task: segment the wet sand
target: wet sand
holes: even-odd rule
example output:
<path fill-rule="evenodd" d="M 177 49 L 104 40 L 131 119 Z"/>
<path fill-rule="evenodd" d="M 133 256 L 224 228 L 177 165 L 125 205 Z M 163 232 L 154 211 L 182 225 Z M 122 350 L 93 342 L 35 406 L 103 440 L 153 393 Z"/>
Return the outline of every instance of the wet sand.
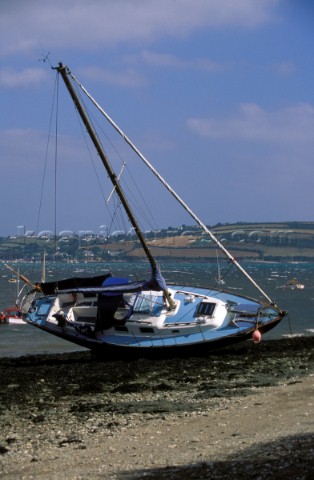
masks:
<path fill-rule="evenodd" d="M 307 479 L 314 478 L 314 337 L 302 337 L 292 339 L 265 341 L 257 345 L 250 342 L 201 357 L 96 362 L 88 352 L 0 359 L 0 476 L 4 479 L 58 479 L 64 477 L 71 479 L 194 479 L 246 478 Z"/>

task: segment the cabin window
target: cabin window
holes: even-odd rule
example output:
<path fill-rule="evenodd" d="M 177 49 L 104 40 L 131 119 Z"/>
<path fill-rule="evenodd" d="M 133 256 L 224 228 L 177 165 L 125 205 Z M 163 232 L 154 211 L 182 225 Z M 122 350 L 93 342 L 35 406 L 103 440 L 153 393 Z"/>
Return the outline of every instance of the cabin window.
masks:
<path fill-rule="evenodd" d="M 37 315 L 42 316 L 40 315 L 46 316 L 48 313 L 51 307 L 51 303 L 42 303 L 39 307 L 37 313 Z"/>
<path fill-rule="evenodd" d="M 216 305 L 215 303 L 203 302 L 202 302 L 198 305 L 196 313 L 197 316 L 212 316 L 215 309 Z"/>
<path fill-rule="evenodd" d="M 154 316 L 160 316 L 163 306 L 163 299 L 162 295 L 147 293 L 142 293 L 137 296 L 133 306 L 133 313 L 143 313 L 148 314 Z"/>

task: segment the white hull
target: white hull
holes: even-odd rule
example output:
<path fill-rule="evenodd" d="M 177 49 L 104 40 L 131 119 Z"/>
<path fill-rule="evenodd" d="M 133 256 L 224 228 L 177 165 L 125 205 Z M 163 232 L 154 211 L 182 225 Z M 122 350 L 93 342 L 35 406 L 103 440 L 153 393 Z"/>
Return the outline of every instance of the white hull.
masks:
<path fill-rule="evenodd" d="M 189 350 L 193 347 L 209 350 L 254 337 L 254 332 L 264 333 L 277 325 L 285 314 L 276 307 L 262 302 L 225 291 L 209 290 L 202 288 L 179 286 L 171 286 L 169 291 L 176 307 L 170 310 L 160 291 L 142 290 L 130 293 L 129 284 L 125 284 L 119 294 L 116 286 L 102 287 L 98 289 L 86 288 L 59 291 L 58 295 L 45 294 L 33 291 L 26 295 L 20 305 L 27 323 L 67 340 L 90 349 L 97 354 L 105 354 L 115 351 L 123 352 L 140 351 L 144 352 Z M 118 296 L 120 304 L 115 303 Z"/>
<path fill-rule="evenodd" d="M 21 325 L 25 325 L 26 323 L 25 321 L 20 318 L 19 318 L 10 317 L 6 319 L 6 323 L 10 324 Z"/>

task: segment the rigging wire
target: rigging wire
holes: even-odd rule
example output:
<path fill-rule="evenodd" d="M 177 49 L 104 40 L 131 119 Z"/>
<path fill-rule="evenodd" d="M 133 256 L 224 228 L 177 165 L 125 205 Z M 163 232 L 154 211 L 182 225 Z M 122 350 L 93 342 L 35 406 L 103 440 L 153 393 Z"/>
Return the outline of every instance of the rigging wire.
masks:
<path fill-rule="evenodd" d="M 58 125 L 59 103 L 59 80 L 58 78 L 57 87 L 56 107 L 55 128 L 55 144 L 54 167 L 55 165 L 54 174 L 54 227 L 55 255 L 56 259 L 57 247 L 57 192 L 57 181 L 58 153 Z M 57 275 L 57 270 L 56 263 L 55 261 L 55 272 Z"/>
<path fill-rule="evenodd" d="M 275 303 L 243 268 L 231 254 L 191 209 L 158 172 L 148 160 L 137 148 L 120 128 L 92 97 L 83 86 L 69 70 L 68 72 L 75 83 L 77 83 L 98 109 L 121 136 L 132 149 L 146 165 L 163 184 L 167 189 L 203 230 L 208 233 L 211 238 L 225 255 L 229 258 L 242 273 L 260 292 L 268 301 L 271 305 L 275 305 Z"/>
<path fill-rule="evenodd" d="M 85 144 L 89 157 L 101 194 L 104 204 L 105 205 L 111 221 L 108 230 L 108 236 L 114 228 L 118 231 L 123 231 L 125 234 L 130 228 L 130 224 L 127 230 L 127 225 L 128 219 L 125 218 L 125 214 L 120 200 L 113 190 L 110 194 L 110 197 L 113 196 L 113 207 L 109 207 L 102 185 L 100 177 L 98 173 L 92 152 L 86 134 L 86 132 L 79 115 L 77 109 L 75 109 L 80 127 L 85 143 Z M 77 85 L 75 85 L 76 92 L 82 104 L 91 124 L 96 132 L 95 125 L 98 124 L 97 120 L 88 107 L 82 96 L 82 94 Z M 96 134 L 100 142 L 99 131 L 106 137 L 106 139 L 122 162 L 122 170 L 126 164 L 119 152 L 102 127 L 99 126 Z M 124 242 L 124 248 L 130 255 L 130 259 L 133 259 L 132 254 L 132 245 L 128 242 Z"/>
<path fill-rule="evenodd" d="M 46 180 L 48 163 L 48 159 L 49 149 L 51 141 L 52 131 L 53 117 L 56 107 L 56 103 L 58 102 L 59 80 L 59 76 L 60 75 L 56 74 L 54 85 L 52 100 L 51 110 L 49 120 L 48 132 L 48 136 L 47 140 L 44 161 L 44 165 L 42 175 L 38 209 L 37 213 L 36 226 L 36 235 L 40 234 L 39 233 L 39 229 L 41 218 L 43 202 L 44 194 L 44 189 Z M 54 216 L 55 220 L 55 233 L 54 237 L 55 245 L 55 252 L 56 250 L 56 193 L 55 195 L 55 212 Z M 33 263 L 32 268 L 32 274 L 34 273 L 35 263 Z"/>
<path fill-rule="evenodd" d="M 117 218 L 119 207 L 121 202 L 119 200 L 117 204 L 114 204 L 113 213 L 108 205 L 107 199 L 99 176 L 87 136 L 80 117 L 76 108 L 75 110 L 77 114 L 78 121 L 88 154 L 97 182 L 100 192 L 102 198 L 105 206 L 110 218 L 111 222 L 109 227 L 108 232 L 113 228 L 114 225 L 117 230 L 119 227 Z M 78 95 L 86 113 L 89 117 L 90 121 L 93 126 L 94 130 L 96 131 L 94 126 L 97 122 L 92 114 L 88 108 L 82 96 L 81 92 L 77 86 L 75 86 L 77 95 Z M 98 138 L 99 138 L 98 132 L 97 134 Z"/>
<path fill-rule="evenodd" d="M 47 141 L 45 155 L 45 159 L 42 177 L 40 196 L 38 212 L 37 215 L 36 232 L 38 232 L 39 228 L 41 212 L 43 201 L 44 187 L 46 176 L 47 167 L 48 161 L 48 154 L 51 137 L 52 123 L 53 119 L 53 115 L 55 107 L 56 96 L 58 88 L 59 79 L 59 75 L 57 73 L 55 80 L 54 90 L 53 95 L 52 104 L 49 122 L 48 136 Z"/>
<path fill-rule="evenodd" d="M 128 196 L 129 200 L 132 204 L 133 209 L 137 211 L 142 217 L 145 222 L 149 225 L 152 230 L 159 228 L 151 210 L 148 205 L 141 192 L 139 187 L 136 182 L 127 164 L 126 170 L 132 182 L 134 188 L 133 189 L 127 185 L 126 181 L 122 179 L 121 183 L 125 186 L 125 188 L 128 192 Z M 134 191 L 136 191 L 144 207 L 140 207 L 140 202 L 138 202 L 134 195 Z"/>
<path fill-rule="evenodd" d="M 155 219 L 134 178 L 125 160 L 117 147 L 106 131 L 102 123 L 99 122 L 93 112 L 88 106 L 85 100 L 86 96 L 92 104 L 91 100 L 83 91 L 84 97 L 82 94 L 82 90 L 77 82 L 74 82 L 73 86 L 84 108 L 85 112 L 88 116 L 91 124 L 93 127 L 98 139 L 103 146 L 99 135 L 100 131 L 114 152 L 120 160 L 122 165 L 122 170 L 126 166 L 125 171 L 130 178 L 131 181 L 134 188 L 133 190 L 129 187 L 123 175 L 119 184 L 123 183 L 124 187 L 128 192 L 128 199 L 132 205 L 133 209 L 137 211 L 141 215 L 143 219 L 152 230 L 159 228 Z M 101 189 L 103 192 L 97 171 L 91 153 L 90 156 L 97 179 Z M 143 207 L 140 207 L 140 204 L 134 194 L 135 190 L 142 202 Z M 85 131 L 82 125 L 81 119 L 78 114 L 81 127 L 85 140 L 86 138 Z M 105 195 L 102 193 L 103 199 Z M 88 144 L 86 139 L 86 145 Z M 97 129 L 94 127 L 97 126 Z"/>
<path fill-rule="evenodd" d="M 120 201 L 116 195 L 113 196 L 117 199 L 117 203 L 114 203 L 113 212 L 111 210 L 106 199 L 100 179 L 86 135 L 79 115 L 76 109 L 81 130 L 89 156 L 101 193 L 103 199 L 110 217 L 111 221 L 108 231 L 108 236 L 114 228 L 125 232 L 125 235 L 130 230 L 130 226 L 127 228 L 128 219 L 125 218 L 125 214 Z M 128 197 L 134 208 L 139 212 L 141 216 L 150 227 L 152 229 L 158 229 L 157 224 L 142 195 L 139 188 L 134 179 L 128 167 L 126 171 L 134 186 L 134 191 L 136 191 L 141 199 L 146 209 L 146 214 L 143 208 L 140 208 L 139 203 L 125 180 L 121 178 L 123 184 L 128 193 Z M 74 84 L 76 92 L 93 127 L 100 142 L 102 143 L 98 132 L 102 133 L 108 143 L 121 161 L 122 163 L 122 168 L 119 175 L 121 177 L 122 172 L 127 165 L 119 151 L 104 129 L 99 123 L 96 118 L 88 107 L 83 97 L 78 85 Z M 132 251 L 133 248 L 131 243 L 125 241 L 124 245 L 133 260 Z M 115 190 L 112 190 L 109 196 L 110 199 Z M 97 132 L 95 126 L 95 125 L 97 125 Z"/>
<path fill-rule="evenodd" d="M 101 196 L 105 205 L 111 221 L 110 226 L 107 232 L 111 231 L 111 226 L 115 223 L 115 219 L 117 210 L 119 207 L 119 205 L 115 205 L 113 214 L 108 206 L 108 202 L 100 180 L 99 174 L 98 174 L 97 170 L 89 144 L 79 115 L 77 111 L 76 110 L 79 123 L 84 140 L 85 144 L 91 164 L 95 175 Z"/>
<path fill-rule="evenodd" d="M 105 203 L 106 201 L 106 197 L 102 187 L 101 183 L 91 151 L 90 146 L 85 133 L 85 129 L 83 127 L 82 121 L 77 110 L 78 109 L 75 109 L 76 115 L 77 113 L 78 122 L 80 126 L 83 138 L 84 138 L 85 145 L 88 152 L 90 161 L 92 165 L 97 181 L 100 191 L 102 197 L 103 199 Z M 82 97 L 81 93 L 77 87 L 76 88 L 76 92 L 80 99 L 80 100 L 84 106 L 85 111 L 87 112 L 87 108 Z M 91 119 L 90 119 L 91 123 L 93 123 Z M 90 117 L 90 113 L 89 116 Z"/>

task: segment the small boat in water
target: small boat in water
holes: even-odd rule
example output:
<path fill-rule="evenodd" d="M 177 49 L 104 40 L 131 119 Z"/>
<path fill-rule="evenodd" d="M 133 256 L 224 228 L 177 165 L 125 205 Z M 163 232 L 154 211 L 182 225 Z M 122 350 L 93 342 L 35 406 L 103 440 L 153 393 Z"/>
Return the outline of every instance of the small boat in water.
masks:
<path fill-rule="evenodd" d="M 3 324 L 23 324 L 27 323 L 23 320 L 22 316 L 22 312 L 17 307 L 11 306 L 13 307 L 8 307 L 2 312 L 0 312 L 0 323 Z"/>
<path fill-rule="evenodd" d="M 252 338 L 258 343 L 261 334 L 273 328 L 281 321 L 285 314 L 251 277 L 199 218 L 194 213 L 84 88 L 65 65 L 59 64 L 56 70 L 63 80 L 110 179 L 115 193 L 124 209 L 141 246 L 149 262 L 151 273 L 149 277 L 141 281 L 133 281 L 128 278 L 116 277 L 109 271 L 100 276 L 88 278 L 79 277 L 50 282 L 28 283 L 30 287 L 27 292 L 22 289 L 18 300 L 18 304 L 23 313 L 23 317 L 29 324 L 69 341 L 89 349 L 97 356 L 108 355 L 116 353 L 121 357 L 133 352 L 147 355 L 152 352 L 176 354 L 180 352 L 184 353 L 206 351 Z M 157 178 L 229 260 L 256 288 L 263 299 L 254 299 L 223 290 L 218 286 L 211 288 L 201 288 L 194 285 L 168 284 L 163 277 L 153 256 L 120 182 L 120 175 L 115 173 L 90 120 L 86 109 L 76 92 L 77 87 L 81 89 L 132 149 Z"/>
<path fill-rule="evenodd" d="M 305 286 L 299 282 L 297 282 L 299 281 L 295 278 L 288 280 L 286 284 L 281 287 L 282 288 L 294 290 L 295 289 L 304 289 Z"/>

